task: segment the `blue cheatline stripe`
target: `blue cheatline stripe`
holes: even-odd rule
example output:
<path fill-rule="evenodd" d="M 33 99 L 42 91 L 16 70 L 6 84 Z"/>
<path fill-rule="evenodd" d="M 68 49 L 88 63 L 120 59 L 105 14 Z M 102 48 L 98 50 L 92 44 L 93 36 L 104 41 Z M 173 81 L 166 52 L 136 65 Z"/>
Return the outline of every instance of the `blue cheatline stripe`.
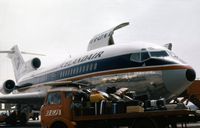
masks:
<path fill-rule="evenodd" d="M 29 86 L 36 84 L 44 83 L 67 78 L 77 77 L 81 75 L 84 75 L 97 72 L 112 70 L 120 69 L 133 68 L 143 67 L 143 66 L 145 62 L 145 68 L 149 67 L 150 66 L 156 66 L 161 65 L 159 66 L 166 65 L 175 64 L 174 62 L 161 59 L 151 58 L 147 60 L 144 62 L 136 62 L 130 61 L 130 55 L 132 54 L 125 54 L 127 55 L 123 55 L 109 58 L 93 61 L 70 67 L 64 68 L 60 70 L 50 73 L 43 75 L 38 76 L 22 82 L 18 84 L 17 88 L 21 88 Z"/>

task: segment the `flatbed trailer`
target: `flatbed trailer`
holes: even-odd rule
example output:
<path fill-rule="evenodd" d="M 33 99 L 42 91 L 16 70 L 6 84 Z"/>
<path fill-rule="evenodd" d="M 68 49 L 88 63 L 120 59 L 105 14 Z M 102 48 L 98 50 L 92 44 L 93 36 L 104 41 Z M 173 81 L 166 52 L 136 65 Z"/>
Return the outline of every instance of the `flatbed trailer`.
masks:
<path fill-rule="evenodd" d="M 199 120 L 198 114 L 194 111 L 186 110 L 170 110 L 172 111 L 163 110 L 161 111 L 155 111 L 139 112 L 127 113 L 108 115 L 100 115 L 92 116 L 94 115 L 88 116 L 75 116 L 73 117 L 73 121 L 75 121 L 77 126 L 84 127 L 82 126 L 89 127 L 100 127 L 104 126 L 108 128 L 109 127 L 121 127 L 126 126 L 134 128 L 147 128 L 145 127 L 152 128 L 164 128 L 170 126 L 173 128 L 177 128 L 177 124 L 181 124 L 185 128 L 187 123 L 195 122 L 198 120 Z"/>
<path fill-rule="evenodd" d="M 120 127 L 139 128 L 177 128 L 177 124 L 181 124 L 181 126 L 186 128 L 187 127 L 187 123 L 197 122 L 199 119 L 199 115 L 194 111 L 187 110 L 183 109 L 175 110 L 159 110 L 139 112 L 124 113 L 120 113 L 112 114 L 114 113 L 107 114 L 103 114 L 97 113 L 99 114 L 94 114 L 86 115 L 82 113 L 78 114 L 73 110 L 72 105 L 73 103 L 72 96 L 76 90 L 72 89 L 55 89 L 57 90 L 49 91 L 44 104 L 41 108 L 41 123 L 42 127 L 47 128 L 103 128 L 101 127 L 110 128 Z M 57 101 L 55 103 L 51 103 L 51 98 L 53 95 L 60 99 L 53 100 Z"/>

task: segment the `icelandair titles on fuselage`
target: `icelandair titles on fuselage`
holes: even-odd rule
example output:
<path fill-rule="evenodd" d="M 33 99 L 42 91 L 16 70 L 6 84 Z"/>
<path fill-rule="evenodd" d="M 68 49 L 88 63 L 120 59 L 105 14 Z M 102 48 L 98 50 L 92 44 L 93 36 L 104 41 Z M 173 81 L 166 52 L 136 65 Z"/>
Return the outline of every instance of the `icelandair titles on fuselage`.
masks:
<path fill-rule="evenodd" d="M 94 53 L 87 55 L 84 56 L 76 59 L 74 60 L 69 61 L 63 64 L 62 67 L 74 65 L 79 63 L 94 59 L 99 58 L 101 57 L 104 52 L 105 51 L 99 51 L 101 52 Z"/>

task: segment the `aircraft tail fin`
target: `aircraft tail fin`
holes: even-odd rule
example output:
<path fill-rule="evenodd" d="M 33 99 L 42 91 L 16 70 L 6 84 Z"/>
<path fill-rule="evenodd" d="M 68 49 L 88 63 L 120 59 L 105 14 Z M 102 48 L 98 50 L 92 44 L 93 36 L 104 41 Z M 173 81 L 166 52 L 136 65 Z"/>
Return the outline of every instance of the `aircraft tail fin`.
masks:
<path fill-rule="evenodd" d="M 113 45 L 114 44 L 113 35 L 115 30 L 119 29 L 128 25 L 129 25 L 129 22 L 124 22 L 126 23 L 123 23 L 111 29 L 109 29 L 109 30 L 99 34 L 93 37 L 90 41 L 88 45 L 88 47 L 87 51 L 88 51 L 102 47 L 110 45 Z"/>
<path fill-rule="evenodd" d="M 21 75 L 21 71 L 25 63 L 20 51 L 17 45 L 16 45 L 12 47 L 10 51 L 0 51 L 0 53 L 8 53 L 8 57 L 11 59 L 14 71 L 14 73 L 16 81 L 18 81 L 22 74 Z"/>
<path fill-rule="evenodd" d="M 10 49 L 12 50 L 6 51 L 0 51 L 0 53 L 8 53 L 8 57 L 11 59 L 14 71 L 14 75 L 15 75 L 16 82 L 26 73 L 31 71 L 32 70 L 27 70 L 27 62 L 25 62 L 22 56 L 22 54 L 26 54 L 37 55 L 41 55 L 43 54 L 32 53 L 20 51 L 17 45 L 14 46 Z"/>

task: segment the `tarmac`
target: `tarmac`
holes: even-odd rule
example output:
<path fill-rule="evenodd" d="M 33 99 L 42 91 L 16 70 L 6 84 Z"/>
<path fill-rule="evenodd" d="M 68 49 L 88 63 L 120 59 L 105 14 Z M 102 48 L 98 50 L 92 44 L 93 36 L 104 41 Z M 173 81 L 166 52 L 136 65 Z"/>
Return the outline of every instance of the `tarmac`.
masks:
<path fill-rule="evenodd" d="M 0 128 L 41 128 L 40 120 L 30 120 L 26 125 L 22 126 L 18 124 L 15 126 L 6 125 L 5 123 L 0 123 Z"/>
<path fill-rule="evenodd" d="M 7 125 L 4 123 L 0 123 L 0 128 L 41 128 L 41 125 L 39 120 L 33 121 L 35 120 L 31 120 L 24 126 L 17 125 L 15 126 L 11 126 Z M 187 127 L 184 127 L 183 128 L 200 128 L 200 122 L 196 122 L 198 123 L 187 124 Z M 179 124 L 178 127 L 178 128 L 182 128 L 181 124 L 180 126 Z"/>

